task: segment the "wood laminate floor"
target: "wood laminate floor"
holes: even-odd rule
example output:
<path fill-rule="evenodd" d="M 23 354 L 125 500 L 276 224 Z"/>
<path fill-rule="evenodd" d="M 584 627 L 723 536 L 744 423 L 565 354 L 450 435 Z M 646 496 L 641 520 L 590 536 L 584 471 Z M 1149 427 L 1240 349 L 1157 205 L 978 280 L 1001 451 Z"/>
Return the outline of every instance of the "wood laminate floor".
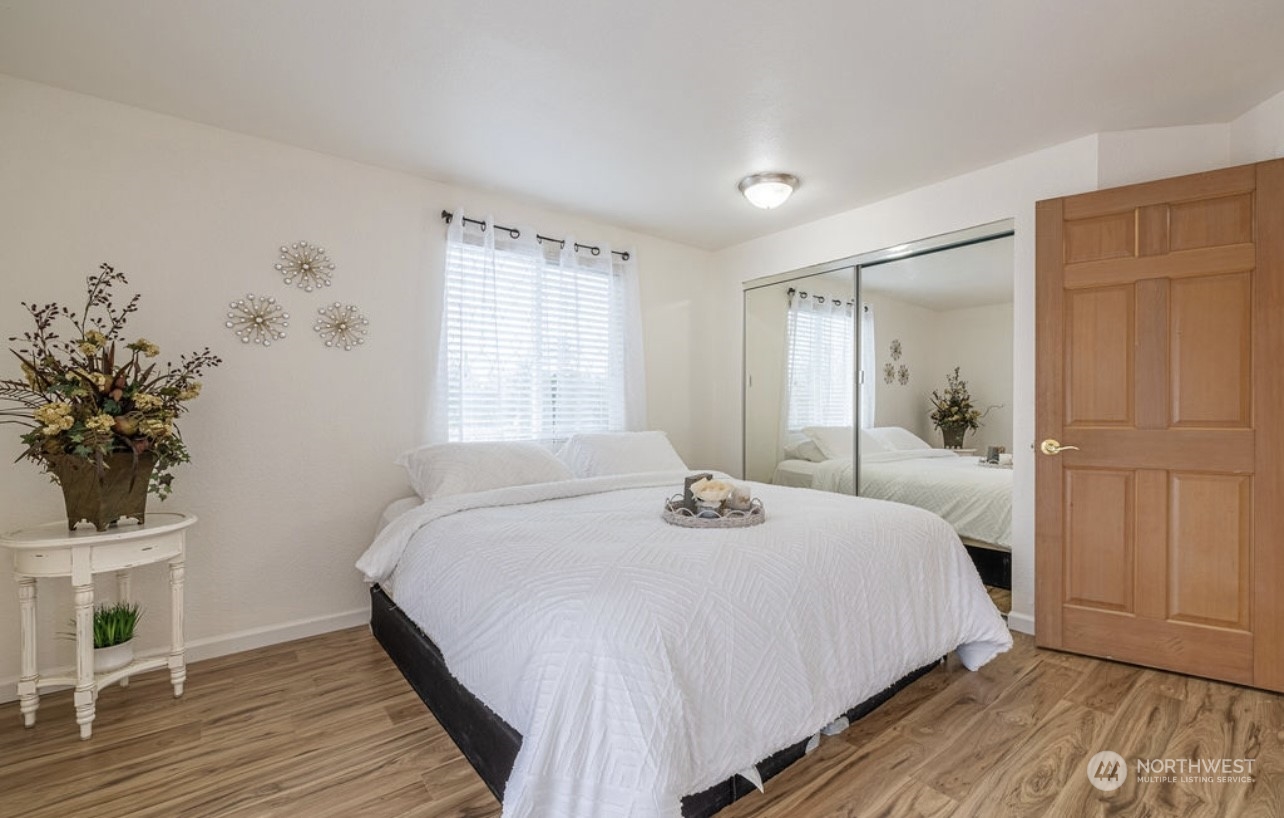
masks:
<path fill-rule="evenodd" d="M 720 818 L 790 818 L 876 816 L 1248 816 L 1270 818 L 1284 814 L 1284 701 L 1278 695 L 1037 649 L 1019 634 L 1013 651 L 972 674 L 951 659 L 767 785 L 767 795 L 752 795 L 719 814 Z M 0 815 L 29 818 L 275 816 L 387 818 L 498 818 L 499 806 L 364 627 L 193 664 L 183 699 L 173 700 L 164 671 L 136 678 L 128 689 L 113 688 L 102 693 L 92 740 L 78 741 L 70 692 L 45 696 L 34 729 L 22 729 L 16 702 L 0 706 Z M 1090 786 L 1085 770 L 1089 756 L 1104 748 L 1132 757 L 1255 758 L 1255 783 L 1139 783 L 1133 777 L 1117 792 L 1104 794 Z"/>
<path fill-rule="evenodd" d="M 986 585 L 986 589 L 988 594 L 1000 613 L 1006 617 L 1010 613 L 1011 605 L 1011 590 Z"/>

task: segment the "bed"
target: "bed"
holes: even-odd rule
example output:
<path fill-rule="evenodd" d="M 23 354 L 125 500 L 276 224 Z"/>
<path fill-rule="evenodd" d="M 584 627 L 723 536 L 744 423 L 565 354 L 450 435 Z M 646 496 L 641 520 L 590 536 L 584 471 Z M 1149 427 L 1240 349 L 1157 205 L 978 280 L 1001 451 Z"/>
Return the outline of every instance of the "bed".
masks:
<path fill-rule="evenodd" d="M 663 499 L 680 489 L 686 469 L 576 477 L 434 497 L 392 519 L 357 565 L 373 586 L 372 628 L 503 804 L 504 817 L 687 818 L 708 815 L 801 755 L 808 742 L 841 717 L 858 716 L 955 649 L 967 667 L 979 667 L 1012 642 L 952 529 L 936 516 L 898 504 L 751 483 L 769 513 L 767 523 L 746 530 L 698 531 L 665 525 L 658 514 Z"/>

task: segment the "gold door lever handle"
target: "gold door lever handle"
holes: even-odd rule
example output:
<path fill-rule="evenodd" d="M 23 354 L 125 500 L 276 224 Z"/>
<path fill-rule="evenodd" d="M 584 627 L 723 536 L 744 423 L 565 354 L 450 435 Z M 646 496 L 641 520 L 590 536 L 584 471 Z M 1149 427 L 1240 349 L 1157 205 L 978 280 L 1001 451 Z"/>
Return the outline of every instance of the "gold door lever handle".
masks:
<path fill-rule="evenodd" d="M 1044 440 L 1041 444 L 1040 449 L 1043 454 L 1051 456 L 1056 455 L 1063 451 L 1070 450 L 1079 450 L 1079 447 L 1071 445 L 1061 445 L 1057 440 L 1049 438 Z"/>

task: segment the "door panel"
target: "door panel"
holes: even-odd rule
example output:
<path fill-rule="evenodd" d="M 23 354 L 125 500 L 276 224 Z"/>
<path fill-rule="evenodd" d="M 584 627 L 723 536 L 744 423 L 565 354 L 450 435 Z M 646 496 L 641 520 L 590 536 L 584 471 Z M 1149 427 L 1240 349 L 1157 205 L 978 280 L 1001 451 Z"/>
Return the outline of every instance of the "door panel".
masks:
<path fill-rule="evenodd" d="M 1086 219 L 1067 224 L 1065 235 L 1065 262 L 1070 263 L 1106 258 L 1129 257 L 1134 255 L 1136 233 L 1130 213 L 1118 213 L 1092 219 Z"/>
<path fill-rule="evenodd" d="M 1066 423 L 1070 425 L 1124 425 L 1132 422 L 1133 307 L 1133 288 L 1116 287 L 1067 293 L 1067 320 L 1073 336 L 1081 341 L 1067 348 L 1068 370 Z"/>
<path fill-rule="evenodd" d="M 1037 425 L 1041 436 L 1078 448 L 1039 458 L 1036 471 L 1036 638 L 1043 645 L 1284 691 L 1284 606 L 1274 595 L 1284 583 L 1284 446 L 1284 330 L 1284 282 L 1284 159 L 1279 161 L 1040 202 L 1037 207 Z"/>
<path fill-rule="evenodd" d="M 1248 192 L 1233 196 L 1173 204 L 1169 209 L 1169 248 L 1173 251 L 1247 243 L 1252 242 L 1252 197 Z"/>
<path fill-rule="evenodd" d="M 1223 276 L 1190 278 L 1173 281 L 1171 287 L 1172 421 L 1175 426 L 1222 426 L 1249 427 L 1251 411 L 1251 281 L 1249 272 Z"/>
<path fill-rule="evenodd" d="M 1249 630 L 1248 550 L 1251 525 L 1251 479 L 1243 476 L 1173 472 L 1171 476 L 1170 489 L 1168 618 L 1210 624 Z"/>
<path fill-rule="evenodd" d="M 1133 610 L 1132 578 L 1131 574 L 1134 524 L 1133 513 L 1133 475 L 1127 472 L 1090 469 L 1067 469 L 1065 475 L 1067 518 L 1065 541 L 1083 544 L 1080 548 L 1067 552 L 1065 567 L 1067 602 L 1082 606 L 1124 611 Z M 1124 566 L 1124 571 L 1115 570 L 1117 566 Z"/>

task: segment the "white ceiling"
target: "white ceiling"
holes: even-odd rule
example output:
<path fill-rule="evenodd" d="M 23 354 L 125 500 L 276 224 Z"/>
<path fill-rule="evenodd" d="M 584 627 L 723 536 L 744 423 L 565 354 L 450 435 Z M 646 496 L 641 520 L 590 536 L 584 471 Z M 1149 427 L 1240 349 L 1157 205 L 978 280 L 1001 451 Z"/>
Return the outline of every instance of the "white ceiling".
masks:
<path fill-rule="evenodd" d="M 1099 131 L 1228 121 L 1284 87 L 1284 4 L 1276 0 L 1027 0 L 834 2 L 761 0 L 650 0 L 646 2 L 395 0 L 0 0 L 0 71 L 165 113 L 525 200 L 710 249 L 783 229 L 1045 146 Z M 735 190 L 740 176 L 765 169 L 788 171 L 803 179 L 795 198 L 777 211 L 756 211 Z"/>
<path fill-rule="evenodd" d="M 862 268 L 861 285 L 863 293 L 875 293 L 939 311 L 1013 302 L 1013 288 L 1014 240 L 1010 236 Z"/>

